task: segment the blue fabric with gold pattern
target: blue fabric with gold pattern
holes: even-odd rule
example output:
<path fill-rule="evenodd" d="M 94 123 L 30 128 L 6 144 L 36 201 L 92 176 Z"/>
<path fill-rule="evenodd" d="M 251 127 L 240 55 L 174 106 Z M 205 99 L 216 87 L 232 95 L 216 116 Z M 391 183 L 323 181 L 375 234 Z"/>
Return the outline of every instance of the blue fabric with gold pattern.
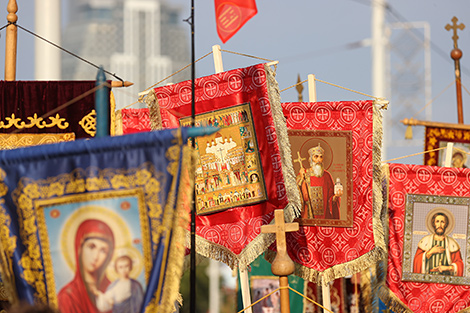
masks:
<path fill-rule="evenodd" d="M 188 220 L 187 210 L 193 188 L 190 151 L 187 145 L 188 129 L 183 128 L 113 137 L 97 138 L 0 152 L 0 199 L 1 237 L 1 274 L 11 301 L 43 302 L 60 309 L 61 313 L 78 312 L 106 312 L 128 305 L 142 307 L 141 312 L 151 311 L 172 312 L 178 291 L 184 253 L 184 233 Z"/>

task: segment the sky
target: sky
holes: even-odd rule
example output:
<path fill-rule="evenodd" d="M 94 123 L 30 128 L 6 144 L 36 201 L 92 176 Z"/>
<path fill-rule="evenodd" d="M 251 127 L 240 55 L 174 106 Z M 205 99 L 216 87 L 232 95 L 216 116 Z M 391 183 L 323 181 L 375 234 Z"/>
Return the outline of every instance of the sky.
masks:
<path fill-rule="evenodd" d="M 294 85 L 299 74 L 302 81 L 310 74 L 315 74 L 315 78 L 369 95 L 380 97 L 385 95 L 372 95 L 371 75 L 372 71 L 371 46 L 357 44 L 371 39 L 371 0 L 332 0 L 328 1 L 308 0 L 257 0 L 258 13 L 236 34 L 224 45 L 217 35 L 215 24 L 214 0 L 195 0 L 195 51 L 196 59 L 211 51 L 213 45 L 220 45 L 225 50 L 278 61 L 276 78 L 281 90 Z M 428 22 L 431 33 L 431 62 L 432 98 L 432 121 L 457 123 L 456 91 L 454 86 L 446 89 L 455 79 L 453 62 L 449 55 L 453 47 L 452 33 L 444 29 L 454 15 L 468 27 L 459 32 L 459 48 L 464 52 L 461 61 L 463 86 L 470 88 L 470 57 L 465 54 L 470 51 L 470 0 L 392 0 L 387 3 L 386 24 L 401 22 Z M 31 35 L 19 29 L 17 80 L 34 80 L 34 41 Z M 363 100 L 369 97 L 317 82 L 317 101 Z M 34 0 L 18 0 L 18 24 L 30 30 L 34 30 Z M 225 70 L 250 66 L 264 61 L 230 53 L 223 51 L 222 55 Z M 423 143 L 402 148 L 388 148 L 386 158 L 390 158 L 423 151 Z M 210 55 L 196 64 L 196 77 L 214 74 L 213 60 Z M 181 8 L 181 19 L 190 17 L 190 0 L 165 0 Z M 297 101 L 297 91 L 293 87 L 281 93 L 281 99 L 284 103 Z M 470 122 L 469 94 L 463 89 L 463 101 L 464 121 Z M 400 103 L 391 101 L 388 112 L 400 112 L 404 116 L 410 111 L 410 118 L 414 110 L 404 110 Z M 4 31 L 2 29 L 0 41 L 0 58 L 4 59 Z M 396 135 L 404 133 L 404 127 L 396 121 L 394 129 L 402 129 L 391 139 L 403 140 Z M 70 0 L 63 0 L 63 25 L 67 23 L 66 9 Z M 398 162 L 422 164 L 422 156 Z M 426 104 L 424 100 L 415 104 L 415 111 L 421 110 Z M 304 84 L 303 99 L 308 99 L 307 84 Z M 181 25 L 188 29 L 188 42 L 190 39 L 190 26 L 181 21 Z M 421 127 L 415 127 L 415 133 L 419 133 Z M 415 117 L 425 119 L 424 113 Z M 6 22 L 6 9 L 0 9 L 4 13 Z M 6 7 L 5 0 L 1 4 Z M 3 61 L 0 70 L 3 71 Z"/>

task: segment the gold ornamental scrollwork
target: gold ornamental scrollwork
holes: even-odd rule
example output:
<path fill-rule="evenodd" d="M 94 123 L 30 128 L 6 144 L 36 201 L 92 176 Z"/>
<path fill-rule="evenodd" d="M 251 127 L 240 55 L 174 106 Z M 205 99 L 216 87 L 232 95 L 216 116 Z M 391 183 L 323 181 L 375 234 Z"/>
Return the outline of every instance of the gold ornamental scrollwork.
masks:
<path fill-rule="evenodd" d="M 93 109 L 90 113 L 86 115 L 79 121 L 79 125 L 83 128 L 86 133 L 93 137 L 95 136 L 96 132 L 96 111 Z"/>
<path fill-rule="evenodd" d="M 29 123 L 22 121 L 21 118 L 17 118 L 14 113 L 10 117 L 6 117 L 4 121 L 0 121 L 0 128 L 7 129 L 13 127 L 18 129 L 31 128 L 36 127 L 40 129 L 46 128 L 50 128 L 56 126 L 61 129 L 66 129 L 70 124 L 66 122 L 65 118 L 61 118 L 59 114 L 49 117 L 50 123 L 47 123 L 42 117 L 38 117 L 36 113 L 31 117 L 27 117 L 27 120 L 29 120 Z"/>

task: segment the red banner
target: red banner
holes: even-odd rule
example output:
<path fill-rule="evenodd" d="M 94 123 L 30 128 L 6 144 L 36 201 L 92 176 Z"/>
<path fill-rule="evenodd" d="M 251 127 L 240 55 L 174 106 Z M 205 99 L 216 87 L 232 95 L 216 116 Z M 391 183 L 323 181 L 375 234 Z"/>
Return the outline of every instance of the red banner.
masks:
<path fill-rule="evenodd" d="M 287 130 L 282 113 L 277 83 L 274 78 L 273 70 L 262 63 L 251 67 L 233 70 L 206 77 L 195 79 L 195 90 L 196 126 L 210 125 L 220 127 L 219 131 L 211 137 L 202 138 L 196 142 L 196 149 L 199 156 L 196 172 L 196 207 L 198 214 L 196 220 L 197 252 L 205 256 L 222 261 L 231 266 L 246 266 L 265 250 L 274 240 L 274 236 L 260 233 L 260 226 L 272 222 L 274 209 L 285 209 L 286 219 L 291 221 L 294 217 L 292 192 L 286 188 L 287 182 L 293 178 L 289 168 L 291 155 L 288 143 Z M 150 117 L 155 119 L 152 124 L 161 124 L 163 128 L 171 128 L 189 124 L 191 115 L 191 80 L 154 89 L 152 96 L 156 101 L 150 105 Z"/>
<path fill-rule="evenodd" d="M 470 306 L 470 284 L 468 264 L 468 233 L 470 198 L 470 169 L 398 164 L 389 164 L 389 249 L 386 287 L 382 288 L 381 299 L 394 311 L 410 310 L 414 312 L 458 312 Z M 438 253 L 433 244 L 445 243 Z"/>
<path fill-rule="evenodd" d="M 150 125 L 149 108 L 142 108 L 140 109 L 123 109 L 119 111 L 121 111 L 122 127 L 122 134 L 128 134 L 149 131 L 151 129 Z M 116 123 L 119 123 L 118 118 Z"/>
<path fill-rule="evenodd" d="M 346 194 L 350 189 L 352 194 L 352 227 L 345 226 L 329 227 L 300 225 L 300 231 L 286 234 L 289 255 L 296 264 L 295 274 L 305 279 L 319 284 L 328 282 L 338 278 L 354 274 L 369 267 L 382 257 L 385 252 L 385 246 L 380 215 L 382 196 L 381 192 L 380 179 L 381 114 L 372 101 L 352 101 L 348 102 L 288 103 L 282 104 L 290 135 L 292 130 L 315 130 L 325 135 L 327 130 L 332 131 L 332 137 L 337 138 L 345 131 L 352 135 L 352 179 L 342 181 L 344 192 L 341 198 L 341 204 L 347 200 Z M 336 167 L 338 173 L 347 171 L 348 163 L 333 163 L 329 171 Z M 302 145 L 304 150 L 324 149 L 327 157 L 329 144 L 322 141 L 323 148 L 314 147 Z M 296 162 L 307 159 L 296 154 L 301 148 L 296 149 L 291 139 L 293 157 L 297 158 Z M 331 225 L 338 225 L 338 219 L 331 219 Z M 348 141 L 344 141 L 344 145 L 349 145 Z M 299 174 L 296 181 L 299 182 Z M 339 155 L 340 161 L 343 156 Z"/>
<path fill-rule="evenodd" d="M 223 43 L 227 42 L 247 21 L 257 14 L 257 9 L 255 0 L 215 0 L 215 9 L 217 29 L 218 34 Z"/>

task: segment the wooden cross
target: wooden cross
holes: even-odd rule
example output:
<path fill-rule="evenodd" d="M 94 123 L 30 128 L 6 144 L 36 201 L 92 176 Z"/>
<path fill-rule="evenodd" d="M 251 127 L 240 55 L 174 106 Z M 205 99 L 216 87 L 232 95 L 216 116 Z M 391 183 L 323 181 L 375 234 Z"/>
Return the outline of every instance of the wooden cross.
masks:
<path fill-rule="evenodd" d="M 289 291 L 288 287 L 289 285 L 287 276 L 294 272 L 295 266 L 293 262 L 290 258 L 287 252 L 287 247 L 285 233 L 299 230 L 299 223 L 285 223 L 284 212 L 281 208 L 274 211 L 275 214 L 274 219 L 275 223 L 271 225 L 265 225 L 261 226 L 261 233 L 276 233 L 276 241 L 277 253 L 276 257 L 272 263 L 271 269 L 273 274 L 279 276 L 279 286 L 282 288 L 280 292 L 281 308 L 281 313 L 289 313 L 290 311 Z"/>
<path fill-rule="evenodd" d="M 261 233 L 276 233 L 276 243 L 277 251 L 278 255 L 285 254 L 287 255 L 287 249 L 285 233 L 290 232 L 299 231 L 299 225 L 297 222 L 293 223 L 285 223 L 284 216 L 284 211 L 280 209 L 275 210 L 274 224 L 261 226 Z M 280 276 L 281 275 L 289 275 L 293 273 L 282 273 L 278 274 L 273 272 L 273 274 Z"/>
<path fill-rule="evenodd" d="M 456 48 L 458 47 L 457 42 L 459 38 L 457 34 L 457 31 L 458 29 L 463 30 L 465 27 L 466 26 L 462 23 L 458 25 L 457 22 L 458 20 L 459 19 L 454 16 L 451 21 L 454 23 L 452 25 L 448 24 L 445 27 L 446 30 L 449 31 L 452 29 L 453 31 L 453 36 L 452 38 L 454 42 L 454 48 Z"/>
<path fill-rule="evenodd" d="M 305 158 L 301 158 L 300 153 L 301 152 L 297 151 L 298 158 L 293 160 L 295 161 L 293 162 L 298 162 L 300 164 L 300 168 L 303 168 L 303 163 L 301 162 L 307 159 Z"/>

